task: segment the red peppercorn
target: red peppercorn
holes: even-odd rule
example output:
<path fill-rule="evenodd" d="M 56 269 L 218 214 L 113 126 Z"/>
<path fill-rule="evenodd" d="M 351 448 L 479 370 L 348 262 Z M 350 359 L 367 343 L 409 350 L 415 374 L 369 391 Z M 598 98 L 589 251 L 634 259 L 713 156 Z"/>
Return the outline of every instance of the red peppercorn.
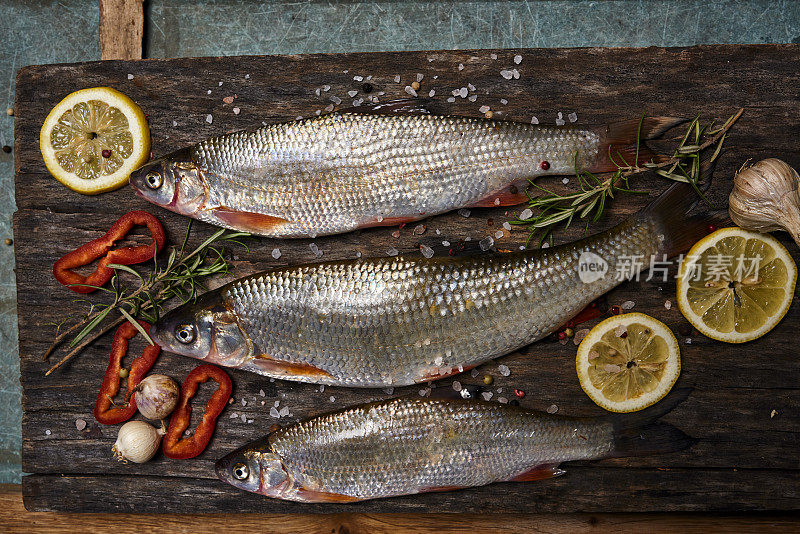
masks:
<path fill-rule="evenodd" d="M 709 234 L 712 233 L 717 230 L 717 229 L 716 225 L 712 224 L 709 224 L 707 227 L 707 231 Z"/>
<path fill-rule="evenodd" d="M 550 165 L 548 161 L 542 161 L 540 164 L 541 169 L 546 171 L 547 170 L 550 168 Z"/>
<path fill-rule="evenodd" d="M 574 328 L 574 326 L 575 326 L 573 321 L 568 321 L 566 325 L 567 328 Z"/>
<path fill-rule="evenodd" d="M 522 390 L 518 389 L 514 389 L 514 394 L 519 398 L 524 398 L 525 396 L 525 392 Z"/>
<path fill-rule="evenodd" d="M 563 331 L 558 333 L 558 339 L 561 340 L 565 339 L 566 337 L 566 333 Z"/>
<path fill-rule="evenodd" d="M 101 153 L 103 158 L 109 158 L 111 155 L 111 150 L 109 149 L 103 149 Z"/>
<path fill-rule="evenodd" d="M 628 335 L 627 331 L 625 332 L 623 332 L 619 337 L 623 339 L 627 337 Z"/>
<path fill-rule="evenodd" d="M 620 314 L 621 310 L 621 309 L 619 306 L 615 305 L 611 307 L 611 312 L 613 315 L 617 315 Z"/>

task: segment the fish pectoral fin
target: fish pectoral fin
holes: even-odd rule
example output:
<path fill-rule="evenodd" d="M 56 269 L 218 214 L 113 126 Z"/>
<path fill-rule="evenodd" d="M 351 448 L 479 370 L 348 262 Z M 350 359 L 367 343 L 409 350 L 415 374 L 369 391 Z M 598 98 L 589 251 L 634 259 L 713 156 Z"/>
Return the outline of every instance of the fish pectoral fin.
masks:
<path fill-rule="evenodd" d="M 419 217 L 408 216 L 404 217 L 390 217 L 382 218 L 372 217 L 364 219 L 358 225 L 359 228 L 367 228 L 381 226 L 391 226 L 410 223 L 419 220 L 422 216 Z"/>
<path fill-rule="evenodd" d="M 486 195 L 480 199 L 473 203 L 466 207 L 488 207 L 511 206 L 526 202 L 529 198 L 526 192 L 528 184 L 527 180 L 523 179 L 514 182 L 499 190 Z"/>
<path fill-rule="evenodd" d="M 323 377 L 330 378 L 334 378 L 331 374 L 324 370 L 307 363 L 299 362 L 290 362 L 273 358 L 267 355 L 262 354 L 253 357 L 252 364 L 273 375 L 287 377 L 304 377 L 319 378 Z"/>
<path fill-rule="evenodd" d="M 297 497 L 304 502 L 333 503 L 347 503 L 361 501 L 365 499 L 348 495 L 318 491 L 303 488 L 299 488 L 296 493 Z"/>
<path fill-rule="evenodd" d="M 275 230 L 291 222 L 282 218 L 259 213 L 235 210 L 223 206 L 212 210 L 214 216 L 227 225 L 242 230 L 257 234 Z"/>
<path fill-rule="evenodd" d="M 535 467 L 512 478 L 508 481 L 523 482 L 541 480 L 563 475 L 565 471 L 558 468 L 558 464 L 544 464 Z"/>
<path fill-rule="evenodd" d="M 434 100 L 421 98 L 408 98 L 406 99 L 398 99 L 376 104 L 351 107 L 338 110 L 339 113 L 376 114 L 395 114 L 418 115 L 432 114 L 428 107 Z"/>

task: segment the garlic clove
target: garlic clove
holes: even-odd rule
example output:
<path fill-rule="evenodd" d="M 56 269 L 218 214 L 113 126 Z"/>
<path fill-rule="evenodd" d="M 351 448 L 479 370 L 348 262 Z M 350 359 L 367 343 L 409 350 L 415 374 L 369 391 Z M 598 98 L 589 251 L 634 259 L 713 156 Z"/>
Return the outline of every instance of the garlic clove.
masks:
<path fill-rule="evenodd" d="M 144 463 L 150 460 L 156 454 L 164 432 L 143 421 L 129 421 L 120 428 L 117 439 L 112 449 L 115 458 L 120 461 L 130 461 L 136 463 Z"/>
<path fill-rule="evenodd" d="M 741 228 L 762 232 L 781 230 L 788 231 L 800 246 L 800 176 L 795 169 L 777 158 L 769 158 L 742 169 L 735 175 L 733 189 L 729 197 L 729 214 L 734 223 Z"/>
<path fill-rule="evenodd" d="M 134 391 L 133 396 L 138 410 L 145 418 L 153 420 L 163 419 L 170 415 L 175 408 L 179 399 L 180 389 L 176 381 L 166 375 L 154 374 L 146 377 L 138 383 Z"/>

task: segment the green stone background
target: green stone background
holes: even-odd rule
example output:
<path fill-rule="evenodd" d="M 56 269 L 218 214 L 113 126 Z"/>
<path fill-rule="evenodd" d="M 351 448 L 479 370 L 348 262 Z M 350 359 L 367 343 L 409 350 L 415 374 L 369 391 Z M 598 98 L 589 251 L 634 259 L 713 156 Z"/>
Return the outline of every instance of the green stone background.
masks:
<path fill-rule="evenodd" d="M 755 43 L 800 43 L 800 2 L 789 0 L 692 0 L 547 1 L 485 2 L 431 1 L 258 2 L 243 0 L 198 1 L 154 0 L 146 2 L 146 57 L 213 56 L 219 55 L 515 47 L 646 46 L 685 46 L 697 44 Z M 23 65 L 96 60 L 100 58 L 98 39 L 99 2 L 86 0 L 3 0 L 0 4 L 0 33 L 5 51 L 0 52 L 0 94 L 7 108 L 13 105 L 15 73 Z M 21 415 L 13 247 L 1 242 L 12 234 L 11 217 L 15 209 L 12 153 L 0 152 L 0 482 L 20 482 Z M 0 116 L 0 145 L 13 145 L 13 117 Z"/>

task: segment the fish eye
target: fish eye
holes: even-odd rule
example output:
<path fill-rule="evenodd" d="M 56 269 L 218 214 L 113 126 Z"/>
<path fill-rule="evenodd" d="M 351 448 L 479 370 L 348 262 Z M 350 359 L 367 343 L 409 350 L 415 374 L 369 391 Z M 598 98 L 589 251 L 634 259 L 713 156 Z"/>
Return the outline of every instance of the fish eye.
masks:
<path fill-rule="evenodd" d="M 159 189 L 162 185 L 163 179 L 160 173 L 153 171 L 151 171 L 146 174 L 145 180 L 148 188 L 153 189 Z"/>
<path fill-rule="evenodd" d="M 234 477 L 238 480 L 243 480 L 249 477 L 249 468 L 244 463 L 238 463 L 233 466 L 232 473 Z"/>
<path fill-rule="evenodd" d="M 180 343 L 187 344 L 191 344 L 195 339 L 196 335 L 196 331 L 194 325 L 188 324 L 176 326 L 175 332 L 175 336 Z"/>

